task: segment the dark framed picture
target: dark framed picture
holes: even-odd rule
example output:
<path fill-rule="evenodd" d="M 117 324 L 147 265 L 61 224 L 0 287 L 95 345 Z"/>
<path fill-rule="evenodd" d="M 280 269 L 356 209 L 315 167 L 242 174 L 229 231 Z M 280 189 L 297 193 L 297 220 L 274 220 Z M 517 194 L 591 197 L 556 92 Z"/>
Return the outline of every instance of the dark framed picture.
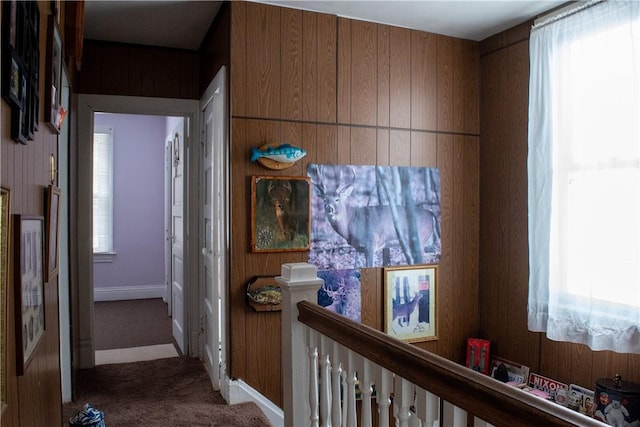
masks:
<path fill-rule="evenodd" d="M 46 66 L 45 81 L 45 121 L 53 131 L 60 133 L 60 97 L 62 64 L 62 42 L 60 32 L 57 25 L 55 17 L 49 14 L 48 24 Z"/>
<path fill-rule="evenodd" d="M 16 329 L 16 361 L 17 375 L 23 375 L 26 371 L 45 332 L 45 323 L 43 254 L 44 250 L 44 217 L 38 216 L 14 215 L 14 222 L 15 228 L 14 255 L 15 301 Z"/>
<path fill-rule="evenodd" d="M 384 269 L 384 297 L 385 301 L 384 312 L 384 328 L 386 333 L 400 340 L 407 342 L 417 342 L 437 340 L 437 318 L 436 295 L 437 265 L 431 265 L 420 266 L 389 267 Z"/>
<path fill-rule="evenodd" d="M 303 177 L 253 176 L 251 183 L 251 252 L 308 251 L 310 242 L 310 179 Z"/>
<path fill-rule="evenodd" d="M 47 219 L 46 223 L 47 227 L 46 242 L 47 251 L 46 254 L 46 282 L 50 282 L 58 273 L 59 257 L 58 253 L 59 249 L 59 218 L 61 191 L 57 186 L 50 185 L 47 190 Z"/>
<path fill-rule="evenodd" d="M 0 326 L 0 362 L 3 366 L 0 366 L 0 415 L 6 409 L 8 400 L 7 397 L 7 354 L 8 344 L 7 340 L 8 334 L 6 327 L 8 323 L 7 297 L 9 270 L 9 259 L 11 224 L 10 211 L 11 207 L 10 188 L 1 185 L 0 190 Z"/>
<path fill-rule="evenodd" d="M 9 51 L 7 52 L 8 60 L 8 75 L 3 78 L 3 96 L 13 108 L 22 109 L 21 84 L 21 77 L 24 73 L 21 66 L 21 62 L 14 49 L 8 47 Z"/>

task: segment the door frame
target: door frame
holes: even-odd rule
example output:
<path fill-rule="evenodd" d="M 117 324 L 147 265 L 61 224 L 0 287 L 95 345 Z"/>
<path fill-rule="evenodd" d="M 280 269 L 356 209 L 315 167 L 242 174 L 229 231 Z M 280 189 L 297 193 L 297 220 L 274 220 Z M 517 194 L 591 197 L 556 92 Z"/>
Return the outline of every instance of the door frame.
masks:
<path fill-rule="evenodd" d="M 200 357 L 199 346 L 199 305 L 197 288 L 199 283 L 198 240 L 199 172 L 200 145 L 198 136 L 199 124 L 199 101 L 195 100 L 83 94 L 78 94 L 78 115 L 77 172 L 77 209 L 72 213 L 77 222 L 77 260 L 71 260 L 77 262 L 78 281 L 72 285 L 78 296 L 78 306 L 71 309 L 78 309 L 77 342 L 72 348 L 79 350 L 73 357 L 79 369 L 92 368 L 95 364 L 95 357 L 93 337 L 93 271 L 92 226 L 92 213 L 92 163 L 93 151 L 92 136 L 94 125 L 93 114 L 98 112 L 171 116 L 183 116 L 188 122 L 185 138 L 185 183 L 186 217 L 184 234 L 186 242 L 185 249 L 185 289 L 186 295 L 185 300 L 188 334 L 188 348 L 190 356 Z M 196 213 L 195 220 L 189 220 L 191 211 Z"/>

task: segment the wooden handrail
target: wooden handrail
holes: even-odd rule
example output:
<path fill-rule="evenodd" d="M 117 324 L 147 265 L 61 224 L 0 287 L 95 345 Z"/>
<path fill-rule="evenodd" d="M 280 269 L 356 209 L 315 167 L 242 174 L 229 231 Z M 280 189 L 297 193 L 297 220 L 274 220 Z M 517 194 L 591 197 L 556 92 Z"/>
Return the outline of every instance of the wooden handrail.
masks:
<path fill-rule="evenodd" d="M 507 385 L 490 377 L 467 368 L 442 357 L 395 339 L 384 333 L 334 313 L 308 301 L 302 301 L 297 304 L 299 313 L 298 320 L 302 323 L 386 369 L 438 396 L 473 415 L 498 427 L 530 426 L 559 427 L 578 426 L 591 427 L 603 427 L 602 423 L 566 408 Z"/>

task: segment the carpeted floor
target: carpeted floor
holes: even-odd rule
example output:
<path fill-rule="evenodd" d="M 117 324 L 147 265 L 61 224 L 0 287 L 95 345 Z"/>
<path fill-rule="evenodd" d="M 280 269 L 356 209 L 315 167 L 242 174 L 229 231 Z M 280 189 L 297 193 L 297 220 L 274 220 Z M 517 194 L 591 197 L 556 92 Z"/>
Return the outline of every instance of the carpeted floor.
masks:
<path fill-rule="evenodd" d="M 94 302 L 94 342 L 95 350 L 104 350 L 147 346 L 152 345 L 173 343 L 171 327 L 171 319 L 167 314 L 167 305 L 159 298 L 156 299 L 147 299 Z"/>
<path fill-rule="evenodd" d="M 212 390 L 211 384 L 202 362 L 193 358 L 179 357 L 174 358 L 123 364 L 97 366 L 91 369 L 78 371 L 76 391 L 74 402 L 63 405 L 63 426 L 68 426 L 68 420 L 87 403 L 104 413 L 106 426 L 146 426 L 179 427 L 183 426 L 266 427 L 272 426 L 256 404 L 246 403 L 235 405 L 227 405 L 219 393 Z"/>

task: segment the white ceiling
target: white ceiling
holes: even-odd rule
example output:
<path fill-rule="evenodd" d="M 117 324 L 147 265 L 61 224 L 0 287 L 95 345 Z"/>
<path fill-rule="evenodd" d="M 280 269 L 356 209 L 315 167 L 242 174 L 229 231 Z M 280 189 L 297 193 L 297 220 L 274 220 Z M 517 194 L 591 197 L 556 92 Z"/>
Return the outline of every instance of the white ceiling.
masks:
<path fill-rule="evenodd" d="M 375 22 L 479 41 L 513 26 L 540 15 L 567 2 L 552 0 L 412 0 L 371 1 L 367 0 L 335 1 L 315 1 L 311 0 L 279 1 L 266 0 L 259 2 L 333 14 L 343 17 Z M 218 1 L 168 0 L 155 1 L 87 0 L 85 4 L 85 38 L 90 39 L 197 50 L 222 2 Z"/>

